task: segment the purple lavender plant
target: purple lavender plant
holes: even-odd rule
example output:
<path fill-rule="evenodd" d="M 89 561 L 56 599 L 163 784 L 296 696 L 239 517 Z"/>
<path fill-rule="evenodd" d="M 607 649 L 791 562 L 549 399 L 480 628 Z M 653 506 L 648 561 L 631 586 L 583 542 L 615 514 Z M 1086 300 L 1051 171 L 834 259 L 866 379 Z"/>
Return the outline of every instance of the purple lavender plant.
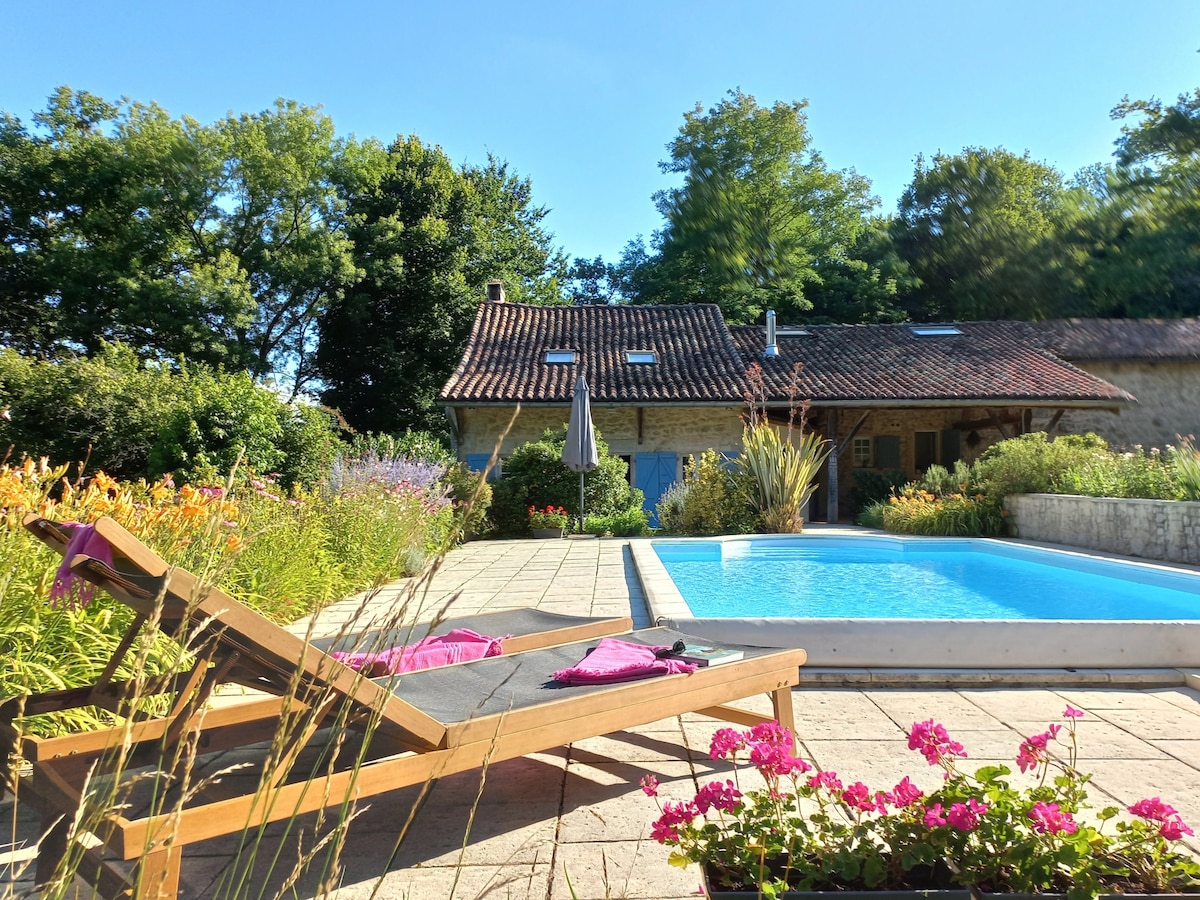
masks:
<path fill-rule="evenodd" d="M 369 491 L 383 490 L 395 493 L 418 493 L 430 511 L 436 511 L 448 503 L 449 485 L 443 480 L 448 468 L 444 465 L 423 460 L 404 458 L 386 458 L 372 452 L 362 456 L 350 458 L 339 454 L 332 465 L 329 480 L 329 488 L 333 494 L 342 496 L 357 495 Z"/>

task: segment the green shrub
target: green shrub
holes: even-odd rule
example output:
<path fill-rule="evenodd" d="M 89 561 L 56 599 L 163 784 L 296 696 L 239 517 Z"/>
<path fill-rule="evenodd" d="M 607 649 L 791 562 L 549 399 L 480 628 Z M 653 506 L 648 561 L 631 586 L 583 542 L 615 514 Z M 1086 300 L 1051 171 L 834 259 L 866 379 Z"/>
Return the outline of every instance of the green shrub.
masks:
<path fill-rule="evenodd" d="M 149 466 L 154 477 L 171 471 L 179 480 L 205 484 L 219 483 L 222 473 L 231 471 L 239 462 L 250 470 L 261 473 L 277 473 L 282 466 L 284 453 L 280 448 L 284 433 L 277 412 L 279 401 L 270 391 L 255 383 L 248 373 L 230 374 L 200 369 L 184 373 L 183 403 L 177 406 L 150 453 Z"/>
<path fill-rule="evenodd" d="M 854 469 L 853 474 L 854 483 L 849 496 L 849 505 L 852 512 L 861 512 L 891 496 L 909 481 L 907 473 L 902 470 L 890 470 L 879 472 L 868 469 Z"/>
<path fill-rule="evenodd" d="M 493 494 L 492 485 L 483 478 L 483 474 L 471 471 L 464 462 L 456 462 L 449 465 L 444 479 L 450 490 L 449 496 L 453 503 L 456 527 L 464 540 L 470 540 L 486 534 L 490 528 L 488 516 Z"/>
<path fill-rule="evenodd" d="M 656 513 L 658 518 L 660 531 L 670 534 L 684 534 L 684 512 L 688 496 L 692 488 L 692 482 L 685 480 L 672 483 L 662 495 L 656 505 Z"/>
<path fill-rule="evenodd" d="M 1170 457 L 1165 457 L 1158 449 L 1145 450 L 1138 446 L 1134 451 L 1123 453 L 1106 452 L 1070 468 L 1055 479 L 1054 492 L 1084 496 L 1175 500 L 1184 498 L 1184 489 L 1177 475 L 1177 468 Z"/>
<path fill-rule="evenodd" d="M 1195 437 L 1190 435 L 1186 437 L 1180 437 L 1180 442 L 1178 446 L 1174 446 L 1169 449 L 1169 457 L 1179 483 L 1181 492 L 1187 500 L 1200 500 L 1200 452 L 1195 445 Z"/>
<path fill-rule="evenodd" d="M 561 458 L 565 437 L 565 427 L 558 429 L 547 429 L 541 439 L 519 446 L 503 462 L 503 477 L 493 484 L 492 521 L 502 535 L 522 534 L 528 531 L 528 507 L 563 506 L 577 522 L 579 513 L 579 475 L 566 467 Z M 618 457 L 609 456 L 607 446 L 597 432 L 598 467 L 584 476 L 586 513 L 602 516 L 642 509 L 644 493 L 628 484 L 628 465 Z"/>
<path fill-rule="evenodd" d="M 602 516 L 585 515 L 584 533 L 598 535 L 611 535 L 622 537 L 640 536 L 648 533 L 648 515 L 643 509 L 631 509 L 625 511 Z"/>
<path fill-rule="evenodd" d="M 932 494 L 938 498 L 970 492 L 974 482 L 973 473 L 971 467 L 960 459 L 955 463 L 953 472 L 938 464 L 931 465 L 916 484 L 918 488 Z"/>
<path fill-rule="evenodd" d="M 337 435 L 336 417 L 325 407 L 306 404 L 280 405 L 275 409 L 280 425 L 279 448 L 283 456 L 279 468 L 281 485 L 286 492 L 295 487 L 310 491 L 324 482 L 341 445 Z"/>
<path fill-rule="evenodd" d="M 455 457 L 444 441 L 438 436 L 428 432 L 408 430 L 404 434 L 398 435 L 369 433 L 365 434 L 353 434 L 347 454 L 355 458 L 361 458 L 372 454 L 385 459 L 405 458 L 449 465 L 455 461 Z"/>
<path fill-rule="evenodd" d="M 155 479 L 170 471 L 179 481 L 218 483 L 241 453 L 243 465 L 261 473 L 278 472 L 285 488 L 296 484 L 309 487 L 323 480 L 336 447 L 336 429 L 331 415 L 313 406 L 287 404 L 267 388 L 254 383 L 246 373 L 231 374 L 190 365 L 175 373 L 166 366 L 143 364 L 127 346 L 107 344 L 96 357 L 45 361 L 29 360 L 10 350 L 0 351 L 0 409 L 8 407 L 8 419 L 0 419 L 0 446 L 13 448 L 14 458 L 40 457 L 85 464 L 88 471 L 102 471 L 120 480 Z"/>
<path fill-rule="evenodd" d="M 885 529 L 890 532 L 909 534 L 953 536 L 996 536 L 1004 531 L 1004 518 L 1000 498 L 981 495 L 954 494 L 939 498 L 926 491 L 914 488 L 905 488 L 900 494 L 881 506 L 882 519 Z"/>
<path fill-rule="evenodd" d="M 13 449 L 13 459 L 46 457 L 59 461 L 86 464 L 90 470 L 101 469 L 117 478 L 132 479 L 150 476 L 148 457 L 165 424 L 182 401 L 182 382 L 164 367 L 144 367 L 129 348 L 110 344 L 94 359 L 78 358 L 50 361 L 28 359 L 9 349 L 0 351 L 0 409 L 8 408 L 8 417 L 0 420 L 0 446 Z"/>
<path fill-rule="evenodd" d="M 1062 435 L 1051 441 L 1044 432 L 1036 432 L 1001 441 L 986 450 L 973 466 L 975 483 L 984 493 L 999 497 L 1017 493 L 1043 493 L 1056 491 L 1056 479 L 1069 470 L 1081 467 L 1105 453 L 1107 445 L 1103 439 L 1091 433 L 1084 436 Z"/>
<path fill-rule="evenodd" d="M 884 511 L 888 505 L 888 500 L 876 500 L 868 505 L 859 512 L 855 520 L 857 525 L 879 529 L 884 529 Z"/>
<path fill-rule="evenodd" d="M 667 533 L 686 535 L 705 535 L 747 533 L 753 530 L 755 518 L 749 499 L 749 478 L 710 448 L 697 457 L 691 456 L 684 460 L 685 479 L 670 486 L 657 505 L 660 530 Z"/>

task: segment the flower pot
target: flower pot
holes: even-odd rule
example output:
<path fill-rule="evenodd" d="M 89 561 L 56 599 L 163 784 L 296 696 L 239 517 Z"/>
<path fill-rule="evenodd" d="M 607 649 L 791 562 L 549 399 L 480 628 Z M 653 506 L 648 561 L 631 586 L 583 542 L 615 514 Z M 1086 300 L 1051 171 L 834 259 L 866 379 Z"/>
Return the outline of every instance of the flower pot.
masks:
<path fill-rule="evenodd" d="M 562 538 L 565 533 L 565 527 L 557 527 L 553 528 L 536 528 L 532 529 L 532 533 L 535 538 Z"/>
<path fill-rule="evenodd" d="M 980 891 L 974 895 L 968 888 L 932 888 L 920 889 L 869 890 L 865 889 L 837 890 L 790 890 L 777 895 L 778 900 L 972 900 L 973 896 L 982 900 L 1065 900 L 1066 894 L 1030 894 Z M 708 866 L 704 864 L 701 868 L 705 896 L 720 900 L 760 900 L 762 893 L 752 888 L 723 890 L 715 885 L 715 881 L 710 875 Z M 1096 900 L 1126 900 L 1130 897 L 1136 897 L 1140 900 L 1196 900 L 1197 894 L 1173 893 L 1127 893 L 1123 894 L 1101 894 Z"/>
<path fill-rule="evenodd" d="M 944 881 L 933 881 L 931 875 L 929 888 L 918 888 L 887 890 L 854 889 L 830 890 L 790 890 L 777 895 L 781 900 L 850 900 L 971 900 L 971 892 L 965 888 L 949 888 L 937 887 Z M 741 900 L 745 898 L 761 898 L 763 894 L 752 887 L 725 890 L 719 887 L 716 879 L 711 876 L 709 867 L 706 863 L 702 868 L 704 895 L 723 900 Z"/>

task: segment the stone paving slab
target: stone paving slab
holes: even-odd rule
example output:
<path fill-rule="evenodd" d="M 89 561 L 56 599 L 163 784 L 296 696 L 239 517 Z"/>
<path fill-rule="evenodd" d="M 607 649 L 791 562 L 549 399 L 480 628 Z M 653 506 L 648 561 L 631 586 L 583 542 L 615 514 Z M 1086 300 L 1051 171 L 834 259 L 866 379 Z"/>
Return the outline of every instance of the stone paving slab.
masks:
<path fill-rule="evenodd" d="M 511 898 L 515 900 L 612 900 L 623 897 L 680 900 L 698 896 L 698 871 L 668 866 L 666 851 L 647 836 L 658 807 L 637 786 L 642 774 L 655 773 L 663 799 L 683 799 L 708 780 L 728 777 L 729 765 L 708 759 L 708 743 L 721 723 L 693 713 L 654 722 L 626 733 L 597 737 L 490 767 L 480 796 L 480 772 L 463 773 L 438 781 L 421 803 L 419 787 L 372 797 L 352 827 L 330 895 L 341 900 L 380 898 Z M 1200 672 L 1189 677 L 1167 670 L 1068 676 L 1063 670 L 1020 673 L 962 673 L 958 678 L 915 671 L 903 680 L 881 670 L 802 672 L 807 677 L 793 693 L 800 749 L 818 765 L 884 790 L 906 775 L 928 789 L 936 787 L 941 775 L 907 747 L 906 730 L 914 720 L 939 719 L 970 753 L 964 769 L 999 761 L 1013 768 L 1020 738 L 1059 720 L 1067 703 L 1086 711 L 1079 725 L 1082 768 L 1094 772 L 1093 800 L 1126 804 L 1155 794 L 1176 806 L 1191 825 L 1200 824 Z M 353 621 L 385 621 L 404 603 L 430 617 L 442 609 L 455 616 L 525 605 L 566 613 L 631 615 L 640 627 L 650 622 L 626 540 L 603 539 L 477 542 L 451 552 L 419 601 L 411 599 L 411 580 L 334 605 L 317 615 L 313 633 L 331 634 Z M 0 800 L 0 897 L 29 890 L 33 871 L 15 875 L 37 837 L 37 817 L 12 799 Z M 236 836 L 196 845 L 184 855 L 184 894 L 209 898 L 237 849 Z M 300 843 L 296 829 L 272 828 L 269 851 L 280 850 L 281 870 L 290 868 Z M 283 871 L 268 873 L 264 852 L 255 866 L 254 884 L 268 895 L 282 883 Z M 310 873 L 294 889 L 300 898 L 322 896 L 318 879 Z M 316 816 L 298 822 L 310 844 Z M 771 707 L 764 696 L 746 705 L 764 713 Z M 402 842 L 396 840 L 415 804 L 416 813 Z M 312 623 L 302 620 L 292 630 L 303 635 Z M 1113 678 L 1143 687 L 1113 687 Z M 1014 771 L 1015 785 L 1029 778 Z"/>

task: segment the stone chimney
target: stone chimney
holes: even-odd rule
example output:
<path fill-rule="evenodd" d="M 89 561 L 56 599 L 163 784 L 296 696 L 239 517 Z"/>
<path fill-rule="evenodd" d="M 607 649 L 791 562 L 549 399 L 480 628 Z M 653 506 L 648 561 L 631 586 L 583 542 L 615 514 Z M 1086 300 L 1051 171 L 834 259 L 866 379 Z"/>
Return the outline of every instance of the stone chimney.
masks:
<path fill-rule="evenodd" d="M 779 356 L 776 337 L 776 313 L 772 310 L 766 311 L 766 344 L 763 354 L 764 358 L 774 358 Z"/>
<path fill-rule="evenodd" d="M 507 302 L 502 280 L 491 280 L 487 286 L 487 294 L 489 302 L 500 303 Z"/>

